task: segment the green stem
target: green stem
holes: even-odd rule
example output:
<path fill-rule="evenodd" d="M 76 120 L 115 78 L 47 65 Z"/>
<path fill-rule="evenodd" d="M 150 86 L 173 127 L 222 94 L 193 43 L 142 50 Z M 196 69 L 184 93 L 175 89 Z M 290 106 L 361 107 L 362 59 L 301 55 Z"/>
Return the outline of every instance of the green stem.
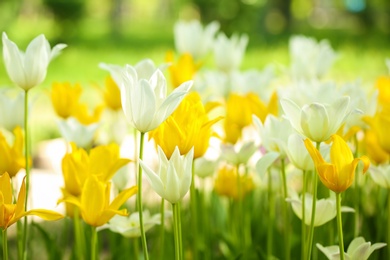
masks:
<path fill-rule="evenodd" d="M 24 141 L 25 147 L 24 146 L 25 152 L 25 164 L 26 182 L 25 205 L 25 211 L 27 211 L 28 197 L 29 193 L 30 181 L 30 175 L 29 154 L 29 145 L 28 112 L 28 90 L 25 91 L 24 106 L 24 121 L 25 143 Z M 28 225 L 27 218 L 25 215 L 24 219 L 23 232 L 23 245 L 22 249 L 23 253 L 23 259 L 27 259 L 27 241 L 28 233 L 27 235 L 28 229 Z"/>
<path fill-rule="evenodd" d="M 141 239 L 144 256 L 144 259 L 147 260 L 149 259 L 145 232 L 143 219 L 143 215 L 142 194 L 142 168 L 140 164 L 138 163 L 139 164 L 138 171 L 138 175 L 137 179 L 138 183 L 137 204 L 137 207 L 139 211 L 139 216 L 141 235 Z M 141 133 L 140 138 L 140 145 L 139 160 L 143 160 L 143 155 L 144 139 L 145 133 Z"/>
<path fill-rule="evenodd" d="M 314 175 L 313 186 L 312 208 L 311 222 L 309 231 L 309 235 L 308 252 L 306 256 L 308 260 L 310 260 L 312 251 L 314 234 L 314 225 L 316 210 L 317 195 L 318 177 L 318 173 L 316 168 L 316 171 Z M 316 149 L 319 150 L 320 150 L 320 142 L 317 142 L 316 145 Z"/>
<path fill-rule="evenodd" d="M 242 233 L 242 226 L 238 223 L 242 223 L 242 225 L 245 226 L 245 223 L 243 223 L 246 220 L 242 217 L 243 207 L 243 203 L 244 195 L 242 189 L 240 171 L 240 164 L 236 164 L 237 178 L 237 203 L 238 209 L 236 212 L 236 218 L 235 223 L 237 223 L 236 228 L 236 232 L 238 241 L 238 245 L 240 250 L 244 250 L 243 246 L 245 245 L 244 237 Z"/>
<path fill-rule="evenodd" d="M 97 246 L 98 238 L 97 234 L 96 227 L 92 227 L 91 242 L 91 258 L 92 260 L 96 260 L 97 258 Z"/>
<path fill-rule="evenodd" d="M 79 259 L 83 259 L 84 257 L 83 248 L 82 233 L 82 229 L 80 221 L 79 212 L 79 208 L 75 207 L 74 208 L 74 214 L 73 218 L 74 222 L 75 243 L 76 251 L 76 258 Z"/>
<path fill-rule="evenodd" d="M 174 233 L 175 251 L 175 260 L 179 260 L 183 259 L 182 256 L 181 233 L 180 235 L 181 230 L 180 215 L 180 208 L 179 203 L 174 203 L 172 204 L 173 210 L 174 229 Z"/>
<path fill-rule="evenodd" d="M 181 259 L 184 259 L 184 253 L 182 239 L 182 227 L 181 222 L 182 224 L 181 217 L 181 202 L 179 202 L 177 203 L 178 219 L 177 217 L 178 221 L 179 237 L 179 243 L 180 247 Z"/>
<path fill-rule="evenodd" d="M 360 194 L 359 179 L 359 175 L 357 174 L 355 174 L 355 194 L 354 198 L 355 206 L 355 211 L 354 218 L 355 216 L 354 222 L 355 220 L 354 233 L 354 237 L 358 237 L 359 236 L 360 216 Z M 358 156 L 358 146 L 359 142 L 358 141 L 356 133 L 354 136 L 355 150 L 354 154 L 354 158 L 357 158 Z"/>
<path fill-rule="evenodd" d="M 164 198 L 161 199 L 160 216 L 160 248 L 159 253 L 160 255 L 160 259 L 164 259 L 164 251 L 165 229 L 165 224 L 164 226 L 165 220 L 165 202 Z"/>
<path fill-rule="evenodd" d="M 134 259 L 140 259 L 139 256 L 139 240 L 138 238 L 134 238 L 133 248 L 134 250 Z"/>
<path fill-rule="evenodd" d="M 344 260 L 345 259 L 344 252 L 343 232 L 342 228 L 342 224 L 341 207 L 341 193 L 336 193 L 336 198 L 337 216 L 337 224 L 338 232 L 339 244 L 340 256 L 340 260 Z"/>
<path fill-rule="evenodd" d="M 281 172 L 283 184 L 283 198 L 282 202 L 283 212 L 285 224 L 285 250 L 284 248 L 285 254 L 285 259 L 288 260 L 290 259 L 290 223 L 288 209 L 288 205 L 286 201 L 285 200 L 288 196 L 287 181 L 285 169 L 285 159 L 281 159 Z"/>
<path fill-rule="evenodd" d="M 4 229 L 3 230 L 3 235 L 2 233 L 3 239 L 3 258 L 4 260 L 8 260 L 8 243 L 7 232 L 7 228 L 6 228 Z"/>
<path fill-rule="evenodd" d="M 193 246 L 193 259 L 198 259 L 198 231 L 197 206 L 197 202 L 195 184 L 195 162 L 193 159 L 192 166 L 192 178 L 190 187 L 190 191 L 191 211 L 191 217 L 192 223 L 191 221 L 192 226 Z"/>
<path fill-rule="evenodd" d="M 301 259 L 306 259 L 305 257 L 306 247 L 305 249 L 306 231 L 306 213 L 305 215 L 306 207 L 305 201 L 306 189 L 306 184 L 307 186 L 306 179 L 306 173 L 303 169 L 302 174 L 303 181 L 302 192 L 302 213 L 301 232 Z"/>
<path fill-rule="evenodd" d="M 272 187 L 272 175 L 270 170 L 268 170 L 268 176 L 269 174 L 268 181 L 268 214 L 269 212 L 268 219 L 269 217 L 268 222 L 267 228 L 268 226 L 267 233 L 267 260 L 268 260 L 272 259 L 273 243 L 273 231 L 274 213 L 275 215 L 274 208 L 274 199 Z"/>
<path fill-rule="evenodd" d="M 137 161 L 138 155 L 137 156 L 138 150 L 138 146 L 137 142 L 138 130 L 135 128 L 133 129 L 134 131 L 133 135 L 134 139 L 134 160 Z M 136 173 L 137 171 L 137 164 L 134 164 L 135 168 L 134 170 L 135 170 L 134 172 Z M 134 173 L 135 179 L 135 183 L 137 183 L 137 174 L 135 174 Z"/>
<path fill-rule="evenodd" d="M 387 206 L 388 213 L 387 216 L 387 244 L 389 245 L 390 241 L 390 189 L 386 190 L 388 191 Z M 390 246 L 388 246 L 387 245 L 388 253 L 388 260 L 390 257 Z"/>

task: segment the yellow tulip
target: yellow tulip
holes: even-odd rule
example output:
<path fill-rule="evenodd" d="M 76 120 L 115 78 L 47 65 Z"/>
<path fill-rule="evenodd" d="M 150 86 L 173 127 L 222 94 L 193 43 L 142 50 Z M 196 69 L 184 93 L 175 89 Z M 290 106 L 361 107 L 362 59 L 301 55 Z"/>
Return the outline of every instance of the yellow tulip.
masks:
<path fill-rule="evenodd" d="M 200 64 L 195 64 L 194 60 L 190 53 L 186 53 L 182 54 L 176 63 L 174 61 L 174 55 L 172 51 L 168 51 L 166 55 L 166 61 L 171 64 L 168 68 L 169 72 L 170 72 L 171 80 L 173 87 L 175 88 L 179 86 L 183 83 L 187 81 L 191 80 L 195 77 L 194 76 L 199 69 L 200 68 Z"/>
<path fill-rule="evenodd" d="M 364 119 L 371 127 L 377 138 L 379 144 L 382 148 L 382 149 L 388 153 L 390 153 L 390 137 L 388 133 L 388 132 L 390 128 L 390 110 L 382 110 L 384 111 L 379 111 L 372 117 L 365 117 Z"/>
<path fill-rule="evenodd" d="M 314 162 L 316 168 L 321 182 L 329 189 L 337 193 L 343 192 L 351 186 L 353 182 L 357 165 L 359 161 L 363 161 L 364 165 L 363 173 L 365 173 L 369 167 L 370 163 L 368 157 L 364 156 L 354 159 L 351 151 L 347 143 L 338 135 L 332 135 L 330 139 L 332 143 L 330 151 L 330 155 L 331 163 L 326 162 L 319 151 L 314 146 L 312 142 L 308 139 L 304 141 L 307 149 Z"/>
<path fill-rule="evenodd" d="M 25 159 L 23 151 L 24 145 L 22 129 L 18 126 L 13 130 L 14 136 L 14 142 L 11 148 L 4 136 L 0 131 L 0 174 L 2 174 L 7 171 L 12 178 L 18 173 L 20 169 L 25 168 L 26 162 L 25 164 Z"/>
<path fill-rule="evenodd" d="M 86 180 L 82 190 L 80 198 L 74 197 L 73 196 L 67 197 L 59 202 L 66 202 L 74 205 L 80 208 L 82 219 L 88 224 L 95 227 L 101 226 L 109 221 L 113 216 L 118 215 L 126 216 L 128 213 L 126 209 L 118 210 L 132 195 L 136 194 L 137 190 L 136 185 L 123 191 L 110 203 L 110 198 L 111 186 L 110 182 L 106 182 L 99 180 L 97 176 L 91 174 Z"/>
<path fill-rule="evenodd" d="M 111 76 L 107 76 L 106 80 L 105 81 L 105 88 L 103 92 L 103 96 L 106 106 L 113 110 L 122 110 L 120 89 L 112 78 Z"/>
<path fill-rule="evenodd" d="M 88 107 L 88 105 L 79 103 L 74 110 L 72 116 L 76 118 L 81 124 L 85 125 L 89 125 L 95 123 L 99 121 L 104 108 L 103 104 L 98 106 L 93 110 L 91 114 Z"/>
<path fill-rule="evenodd" d="M 83 148 L 77 148 L 75 144 L 72 143 L 72 152 L 65 155 L 62 161 L 62 168 L 65 187 L 66 191 L 73 196 L 80 196 L 84 184 L 89 175 L 95 175 L 102 181 L 109 181 L 117 171 L 131 160 L 127 159 L 119 158 L 119 146 L 115 144 L 97 146 L 91 150 L 89 155 Z"/>
<path fill-rule="evenodd" d="M 370 160 L 377 164 L 380 164 L 385 163 L 389 161 L 389 155 L 387 152 L 382 149 L 378 142 L 378 140 L 375 134 L 372 130 L 367 130 L 365 133 L 363 143 L 364 141 L 365 151 Z"/>
<path fill-rule="evenodd" d="M 214 187 L 215 191 L 220 195 L 235 199 L 241 199 L 247 194 L 254 189 L 254 184 L 251 175 L 243 175 L 237 176 L 237 168 L 227 165 L 225 165 L 218 170 L 218 174 L 216 180 L 215 178 Z M 237 178 L 239 178 L 239 182 L 240 187 L 238 187 Z M 240 192 L 237 190 L 240 189 Z"/>
<path fill-rule="evenodd" d="M 381 76 L 383 77 L 379 77 L 376 83 L 376 87 L 378 90 L 379 91 L 378 96 L 378 101 L 380 105 L 385 105 L 389 104 L 390 100 L 390 77 L 386 76 Z"/>
<path fill-rule="evenodd" d="M 54 109 L 58 116 L 65 119 L 71 116 L 79 101 L 82 91 L 80 84 L 76 84 L 73 86 L 68 82 L 60 83 L 56 82 L 52 84 L 51 99 Z"/>
<path fill-rule="evenodd" d="M 153 138 L 156 144 L 159 145 L 168 159 L 170 158 L 174 151 L 176 146 L 178 146 L 181 154 L 187 154 L 194 146 L 194 158 L 198 158 L 204 155 L 209 146 L 209 140 L 212 134 L 211 126 L 221 119 L 221 116 L 210 121 L 202 103 L 199 94 L 195 92 L 190 92 L 183 100 L 179 106 L 167 120 L 156 129 L 150 132 L 149 133 L 149 138 Z"/>
<path fill-rule="evenodd" d="M 5 173 L 0 176 L 0 226 L 2 229 L 6 229 L 13 224 L 25 216 L 30 215 L 35 215 L 43 219 L 52 221 L 61 219 L 64 216 L 56 212 L 50 210 L 40 209 L 25 211 L 25 204 L 26 188 L 24 179 L 17 199 L 16 204 L 13 204 L 12 191 L 11 180 L 9 174 Z"/>
<path fill-rule="evenodd" d="M 235 93 L 231 93 L 228 98 L 226 104 L 226 117 L 224 125 L 225 133 L 225 142 L 235 144 L 241 136 L 242 129 L 252 123 L 252 114 L 256 115 L 263 123 L 268 114 L 272 114 L 277 115 L 278 111 L 278 98 L 276 92 L 270 98 L 269 104 L 265 104 L 257 95 L 253 93 L 249 93 L 244 96 Z"/>

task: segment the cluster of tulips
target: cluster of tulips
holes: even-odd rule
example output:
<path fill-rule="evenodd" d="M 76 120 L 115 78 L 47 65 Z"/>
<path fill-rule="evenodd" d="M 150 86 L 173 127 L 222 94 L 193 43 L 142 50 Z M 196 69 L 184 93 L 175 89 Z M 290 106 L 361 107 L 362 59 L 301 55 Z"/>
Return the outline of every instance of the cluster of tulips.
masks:
<path fill-rule="evenodd" d="M 17 258 L 31 259 L 32 221 L 27 220 L 27 215 L 35 215 L 45 220 L 59 220 L 58 225 L 73 223 L 74 228 L 60 256 L 78 259 L 96 259 L 105 256 L 115 259 L 174 259 L 305 259 L 367 259 L 371 256 L 383 259 L 390 256 L 390 249 L 374 251 L 383 247 L 390 241 L 390 138 L 387 132 L 390 127 L 390 75 L 382 76 L 375 82 L 335 82 L 327 77 L 327 72 L 339 56 L 326 40 L 319 41 L 303 36 L 292 36 L 289 42 L 291 64 L 278 69 L 271 65 L 263 69 L 240 70 L 249 38 L 245 35 L 234 34 L 230 38 L 220 31 L 217 21 L 205 26 L 195 21 L 177 21 L 174 27 L 175 51 L 167 51 L 166 62 L 158 67 L 149 58 L 132 65 L 98 64 L 108 74 L 104 89 L 100 90 L 103 103 L 92 108 L 91 104 L 82 100 L 83 88 L 79 83 L 53 82 L 50 92 L 52 106 L 58 117 L 58 130 L 67 147 L 61 166 L 63 179 L 62 196 L 57 203 L 65 203 L 65 216 L 55 211 L 29 208 L 29 187 L 35 185 L 30 180 L 32 164 L 29 130 L 38 126 L 29 121 L 29 93 L 44 81 L 48 65 L 67 45 L 59 44 L 52 48 L 42 34 L 34 39 L 23 53 L 3 32 L 3 55 L 5 67 L 12 82 L 23 90 L 12 99 L 4 88 L 0 93 L 0 226 L 3 231 L 3 259 L 9 259 L 7 229 L 16 222 Z M 121 156 L 125 137 L 133 138 L 133 157 Z M 213 55 L 215 68 L 206 68 L 207 61 Z M 18 174 L 25 175 L 20 186 L 14 177 Z M 145 150 L 150 143 L 156 150 Z M 143 198 L 155 198 L 146 203 Z M 58 242 L 51 240 L 52 248 Z"/>

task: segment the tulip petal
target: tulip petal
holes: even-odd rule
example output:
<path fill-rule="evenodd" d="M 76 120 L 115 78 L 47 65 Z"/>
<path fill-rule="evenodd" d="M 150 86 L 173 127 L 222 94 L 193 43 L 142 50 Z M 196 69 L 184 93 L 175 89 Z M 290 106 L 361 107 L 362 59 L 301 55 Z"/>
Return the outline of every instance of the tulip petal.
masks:
<path fill-rule="evenodd" d="M 289 120 L 294 129 L 303 134 L 303 132 L 301 126 L 301 110 L 299 106 L 297 105 L 292 101 L 288 99 L 282 99 L 280 102 L 287 119 Z"/>
<path fill-rule="evenodd" d="M 0 202 L 2 204 L 12 204 L 12 193 L 11 180 L 8 173 L 6 172 L 0 176 L 0 192 L 2 196 L 2 200 Z"/>
<path fill-rule="evenodd" d="M 300 121 L 302 129 L 305 135 L 313 141 L 317 142 L 321 142 L 325 140 L 329 139 L 330 135 L 328 137 L 328 130 L 330 122 L 329 116 L 325 106 L 319 103 L 313 103 L 308 105 L 303 106 L 301 116 L 301 121 Z"/>
<path fill-rule="evenodd" d="M 16 44 L 10 40 L 8 38 L 5 32 L 4 31 L 2 35 L 3 47 L 3 55 L 6 69 L 8 74 L 12 81 L 18 85 L 21 84 L 19 85 L 25 86 L 26 84 L 26 76 L 24 70 L 24 66 L 22 58 L 22 54 L 19 50 Z"/>
<path fill-rule="evenodd" d="M 141 166 L 145 172 L 146 173 L 146 177 L 149 183 L 157 194 L 163 198 L 165 198 L 165 188 L 163 183 L 157 174 L 152 171 L 141 159 L 139 162 Z"/>
<path fill-rule="evenodd" d="M 109 209 L 113 210 L 117 210 L 132 196 L 137 193 L 138 187 L 136 186 L 134 186 L 132 187 L 122 191 L 118 196 L 116 196 L 109 206 Z"/>

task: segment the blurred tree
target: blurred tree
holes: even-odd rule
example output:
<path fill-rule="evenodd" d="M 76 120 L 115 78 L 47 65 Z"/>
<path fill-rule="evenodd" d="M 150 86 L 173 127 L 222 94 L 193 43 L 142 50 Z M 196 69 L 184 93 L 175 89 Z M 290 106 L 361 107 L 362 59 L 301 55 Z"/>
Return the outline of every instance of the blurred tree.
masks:
<path fill-rule="evenodd" d="M 53 15 L 57 25 L 59 29 L 57 39 L 59 41 L 65 41 L 67 42 L 77 35 L 78 30 L 78 26 L 85 13 L 86 0 L 43 0 L 43 4 L 50 10 Z"/>

